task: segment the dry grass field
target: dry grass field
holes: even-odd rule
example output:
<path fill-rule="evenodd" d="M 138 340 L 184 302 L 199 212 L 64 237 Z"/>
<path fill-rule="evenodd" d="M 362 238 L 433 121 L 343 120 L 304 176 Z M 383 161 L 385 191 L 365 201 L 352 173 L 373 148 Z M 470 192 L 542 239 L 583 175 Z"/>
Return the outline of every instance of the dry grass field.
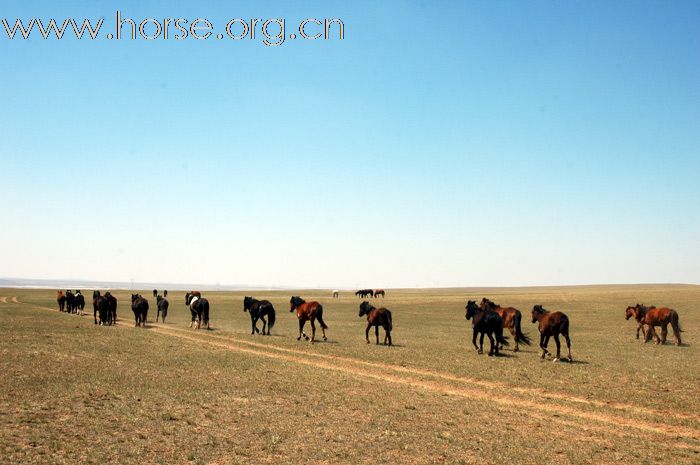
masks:
<path fill-rule="evenodd" d="M 117 291 L 119 325 L 112 327 L 95 326 L 91 317 L 79 317 L 58 312 L 53 290 L 0 289 L 0 462 L 10 464 L 66 464 L 87 463 L 182 464 L 293 463 L 316 464 L 445 464 L 646 463 L 700 464 L 700 286 L 660 285 L 498 289 L 388 290 L 383 304 L 393 311 L 395 348 L 364 343 L 364 319 L 358 318 L 358 298 L 346 291 L 335 301 L 329 291 L 253 292 L 254 297 L 271 299 L 278 313 L 272 337 L 250 336 L 250 318 L 242 309 L 243 292 L 210 292 L 212 331 L 188 329 L 189 312 L 183 304 L 184 292 L 169 292 L 170 312 L 167 324 L 155 324 L 155 301 L 149 292 L 143 292 L 152 305 L 147 329 L 134 329 L 128 291 Z M 534 345 L 498 358 L 475 354 L 470 343 L 471 324 L 464 319 L 466 300 L 484 297 L 523 310 L 525 332 L 537 341 L 536 328 L 530 321 L 530 310 L 535 303 L 570 315 L 574 363 L 542 361 Z M 624 307 L 637 302 L 670 306 L 679 310 L 684 346 L 644 344 L 635 339 L 635 323 L 624 319 Z M 287 304 L 292 294 L 322 301 L 330 340 L 314 344 L 296 341 L 297 320 Z"/>

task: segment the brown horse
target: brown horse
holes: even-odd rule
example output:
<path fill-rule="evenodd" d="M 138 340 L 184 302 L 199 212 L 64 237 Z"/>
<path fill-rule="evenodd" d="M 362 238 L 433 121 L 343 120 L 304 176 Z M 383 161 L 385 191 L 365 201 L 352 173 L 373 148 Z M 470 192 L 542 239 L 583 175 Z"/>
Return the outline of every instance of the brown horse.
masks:
<path fill-rule="evenodd" d="M 382 298 L 386 297 L 385 296 L 385 291 L 382 289 L 378 289 L 374 291 L 374 297 L 377 298 L 381 293 Z"/>
<path fill-rule="evenodd" d="M 559 334 L 563 335 L 567 344 L 568 354 L 568 359 L 571 363 L 573 360 L 571 353 L 571 344 L 569 334 L 569 319 L 563 312 L 550 312 L 546 310 L 540 305 L 535 305 L 532 311 L 532 323 L 538 323 L 538 327 L 541 334 L 540 342 L 540 346 L 543 351 L 541 357 L 543 360 L 548 353 L 547 348 L 550 336 L 553 336 L 557 347 L 557 354 L 553 361 L 557 363 L 560 359 L 560 345 Z"/>
<path fill-rule="evenodd" d="M 359 307 L 359 316 L 361 317 L 367 315 L 366 340 L 369 345 L 369 332 L 372 326 L 375 326 L 376 344 L 379 344 L 379 326 L 381 325 L 385 331 L 384 345 L 392 345 L 391 332 L 393 328 L 392 315 L 388 309 L 384 308 L 376 308 L 367 301 L 364 301 Z"/>
<path fill-rule="evenodd" d="M 627 306 L 625 314 L 626 320 L 628 320 L 633 316 L 638 323 L 636 335 L 636 339 L 640 339 L 639 338 L 640 329 L 643 337 L 646 341 L 646 332 L 644 328 L 644 324 L 643 319 L 646 312 L 648 308 L 638 303 L 635 307 Z"/>
<path fill-rule="evenodd" d="M 59 290 L 58 292 L 57 290 L 57 302 L 59 306 L 59 311 L 63 312 L 65 309 L 66 300 L 66 296 L 64 295 L 63 291 Z"/>
<path fill-rule="evenodd" d="M 299 335 L 297 340 L 300 340 L 302 336 L 307 340 L 310 338 L 302 331 L 307 320 L 311 322 L 312 332 L 311 342 L 315 343 L 315 335 L 316 329 L 315 324 L 315 320 L 318 319 L 323 335 L 323 340 L 326 341 L 327 339 L 325 332 L 328 328 L 323 319 L 323 307 L 319 302 L 313 301 L 308 303 L 303 299 L 297 296 L 292 296 L 290 300 L 290 312 L 296 311 L 299 322 Z"/>
<path fill-rule="evenodd" d="M 657 344 L 665 344 L 667 335 L 667 326 L 671 324 L 675 339 L 678 346 L 682 344 L 680 333 L 682 331 L 680 327 L 678 314 L 675 310 L 665 307 L 661 308 L 657 308 L 653 306 L 647 307 L 639 304 L 635 309 L 635 319 L 640 313 L 645 312 L 641 318 L 641 323 L 648 326 L 644 342 L 648 342 L 653 336 Z M 661 326 L 661 338 L 656 333 L 655 326 Z"/>
<path fill-rule="evenodd" d="M 499 314 L 503 322 L 503 329 L 507 328 L 509 330 L 515 341 L 515 346 L 513 350 L 515 352 L 519 351 L 519 342 L 529 346 L 531 342 L 528 336 L 523 333 L 521 327 L 522 314 L 518 309 L 511 307 L 502 307 L 496 304 L 487 298 L 483 298 L 480 304 L 480 309 L 493 311 Z"/>

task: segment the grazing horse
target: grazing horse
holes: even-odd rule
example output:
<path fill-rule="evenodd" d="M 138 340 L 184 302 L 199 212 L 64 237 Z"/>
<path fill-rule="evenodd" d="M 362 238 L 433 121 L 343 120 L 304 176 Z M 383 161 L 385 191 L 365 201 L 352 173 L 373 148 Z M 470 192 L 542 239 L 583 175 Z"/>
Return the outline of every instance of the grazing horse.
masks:
<path fill-rule="evenodd" d="M 381 293 L 382 298 L 386 297 L 385 296 L 385 292 L 383 289 L 379 289 L 374 291 L 374 297 L 377 298 Z"/>
<path fill-rule="evenodd" d="M 66 297 L 63 292 L 64 291 L 59 290 L 58 292 L 57 290 L 57 302 L 59 306 L 59 311 L 64 312 L 65 310 L 66 301 Z"/>
<path fill-rule="evenodd" d="M 541 335 L 540 340 L 540 346 L 543 351 L 541 357 L 543 360 L 548 353 L 547 348 L 550 336 L 554 337 L 557 349 L 557 353 L 553 361 L 557 363 L 560 359 L 560 345 L 559 334 L 563 335 L 567 345 L 568 355 L 568 359 L 571 363 L 573 360 L 571 353 L 571 343 L 569 335 L 569 319 L 563 312 L 550 312 L 546 310 L 540 305 L 534 305 L 532 312 L 532 322 L 537 323 Z"/>
<path fill-rule="evenodd" d="M 363 301 L 359 307 L 359 317 L 367 315 L 366 340 L 369 345 L 369 331 L 373 325 L 375 328 L 376 344 L 379 345 L 379 326 L 383 327 L 385 331 L 384 345 L 392 345 L 391 332 L 393 328 L 392 315 L 388 309 L 384 308 L 376 308 L 367 301 Z"/>
<path fill-rule="evenodd" d="M 252 328 L 251 335 L 259 332 L 257 325 L 258 318 L 263 322 L 262 335 L 271 335 L 270 332 L 275 323 L 276 315 L 273 305 L 267 300 L 259 300 L 245 295 L 243 304 L 244 308 L 244 312 L 248 311 L 250 315 Z M 265 320 L 265 316 L 269 318 L 269 323 Z"/>
<path fill-rule="evenodd" d="M 116 324 L 117 318 L 117 306 L 118 302 L 116 298 L 108 291 L 103 295 L 107 303 L 107 307 L 109 311 L 109 318 L 110 324 Z"/>
<path fill-rule="evenodd" d="M 157 298 L 157 289 L 153 289 L 152 294 L 153 292 L 153 297 L 156 298 Z"/>
<path fill-rule="evenodd" d="M 339 298 L 339 291 L 337 290 L 333 290 L 332 293 L 332 298 Z"/>
<path fill-rule="evenodd" d="M 480 304 L 480 309 L 493 311 L 499 314 L 503 322 L 503 329 L 507 328 L 515 341 L 515 346 L 513 350 L 515 352 L 519 351 L 519 342 L 529 346 L 531 342 L 528 336 L 523 333 L 521 327 L 522 314 L 518 309 L 511 307 L 502 307 L 496 304 L 487 298 L 483 298 Z"/>
<path fill-rule="evenodd" d="M 682 345 L 681 334 L 682 330 L 680 326 L 678 313 L 674 310 L 666 307 L 660 308 L 652 306 L 647 307 L 638 304 L 634 310 L 635 314 L 635 318 L 641 318 L 641 323 L 648 326 L 644 342 L 648 342 L 653 336 L 657 344 L 665 344 L 667 335 L 667 326 L 671 324 L 675 339 L 678 346 Z M 656 333 L 655 326 L 661 326 L 661 338 Z M 637 316 L 643 313 L 643 316 L 639 317 Z"/>
<path fill-rule="evenodd" d="M 478 307 L 475 301 L 469 300 L 466 306 L 466 311 L 465 318 L 468 320 L 472 319 L 473 336 L 472 341 L 473 345 L 479 354 L 483 353 L 483 345 L 484 335 L 487 335 L 490 341 L 490 348 L 488 356 L 499 355 L 499 344 L 508 345 L 508 340 L 503 335 L 503 326 L 502 319 L 498 313 L 482 309 Z M 479 333 L 481 334 L 480 339 L 480 345 L 477 347 L 476 340 Z"/>
<path fill-rule="evenodd" d="M 361 298 L 365 298 L 368 295 L 372 297 L 374 297 L 374 291 L 371 289 L 361 289 L 356 292 L 355 295 Z"/>
<path fill-rule="evenodd" d="M 203 322 L 207 329 L 210 329 L 209 322 L 209 301 L 205 298 L 201 298 L 201 294 L 197 291 L 195 291 L 186 294 L 186 302 L 191 312 L 191 322 L 189 327 L 191 328 L 195 325 L 195 329 L 200 329 Z"/>
<path fill-rule="evenodd" d="M 625 314 L 626 320 L 628 320 L 633 316 L 638 323 L 636 335 L 636 339 L 639 339 L 639 334 L 641 329 L 642 335 L 646 343 L 646 331 L 645 331 L 643 319 L 645 315 L 648 308 L 638 303 L 635 307 L 627 306 Z"/>
<path fill-rule="evenodd" d="M 157 316 L 156 321 L 157 323 L 159 318 L 162 314 L 162 322 L 164 323 L 167 316 L 169 304 L 168 300 L 158 294 L 156 298 L 157 302 Z"/>
<path fill-rule="evenodd" d="M 311 343 L 315 343 L 315 335 L 316 329 L 315 324 L 315 320 L 318 319 L 323 335 L 323 340 L 326 341 L 327 339 L 325 332 L 328 327 L 323 320 L 323 307 L 319 302 L 313 301 L 308 303 L 303 299 L 298 296 L 292 296 L 290 300 L 290 312 L 296 311 L 299 322 L 299 335 L 297 340 L 301 340 L 302 334 L 305 340 L 309 340 L 308 336 L 302 331 L 306 322 L 310 320 L 312 331 Z"/>
<path fill-rule="evenodd" d="M 131 294 L 132 302 L 132 310 L 134 314 L 135 320 L 135 326 L 138 327 L 140 326 L 144 328 L 147 320 L 147 315 L 149 307 L 148 301 L 139 294 Z"/>

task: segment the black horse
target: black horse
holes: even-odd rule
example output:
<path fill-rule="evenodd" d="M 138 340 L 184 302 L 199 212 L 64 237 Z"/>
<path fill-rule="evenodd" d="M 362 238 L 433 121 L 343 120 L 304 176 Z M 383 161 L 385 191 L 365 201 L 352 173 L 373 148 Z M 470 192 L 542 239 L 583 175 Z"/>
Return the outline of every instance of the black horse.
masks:
<path fill-rule="evenodd" d="M 162 322 L 164 323 L 167 316 L 169 304 L 168 300 L 163 297 L 159 295 L 156 297 L 157 301 L 157 315 L 156 322 L 158 322 L 159 316 L 163 315 L 162 316 Z"/>
<path fill-rule="evenodd" d="M 209 304 L 208 300 L 197 295 L 199 292 L 186 294 L 186 304 L 190 308 L 192 320 L 191 318 L 190 328 L 194 325 L 196 329 L 200 329 L 203 322 L 207 329 L 210 329 L 209 322 Z"/>
<path fill-rule="evenodd" d="M 106 325 L 112 325 L 113 323 L 111 307 L 111 303 L 110 299 L 106 295 L 102 297 L 98 291 L 93 291 L 93 301 L 95 324 Z M 99 314 L 99 321 L 98 323 L 97 316 Z"/>
<path fill-rule="evenodd" d="M 469 300 L 466 307 L 466 320 L 472 319 L 473 335 L 472 343 L 479 354 L 483 353 L 483 345 L 484 335 L 488 335 L 490 342 L 490 347 L 489 356 L 495 355 L 499 355 L 499 351 L 498 347 L 499 343 L 505 345 L 509 344 L 507 339 L 503 335 L 502 318 L 495 312 L 485 310 L 480 308 L 475 301 Z M 479 347 L 476 343 L 476 338 L 479 333 L 481 334 Z"/>
<path fill-rule="evenodd" d="M 163 296 L 166 298 L 167 298 L 168 292 L 167 290 L 164 290 L 164 292 Z"/>
<path fill-rule="evenodd" d="M 144 328 L 147 320 L 147 315 L 149 307 L 148 301 L 139 294 L 131 294 L 132 302 L 132 310 L 134 314 L 135 320 L 135 326 L 138 327 L 140 326 Z"/>
<path fill-rule="evenodd" d="M 74 313 L 78 313 L 83 316 L 85 305 L 85 299 L 80 290 L 77 290 L 75 296 L 75 300 Z"/>
<path fill-rule="evenodd" d="M 367 301 L 364 301 L 359 307 L 359 316 L 361 317 L 367 315 L 366 340 L 369 345 L 369 331 L 373 325 L 375 328 L 376 344 L 379 344 L 379 326 L 383 327 L 385 331 L 384 345 L 392 345 L 391 332 L 393 328 L 392 314 L 387 308 L 376 308 Z"/>
<path fill-rule="evenodd" d="M 355 292 L 355 295 L 361 298 L 365 298 L 368 295 L 372 297 L 374 297 L 374 291 L 371 289 L 362 289 Z"/>
<path fill-rule="evenodd" d="M 157 298 L 157 289 L 153 289 L 152 294 L 153 292 L 153 297 L 156 298 Z"/>
<path fill-rule="evenodd" d="M 97 317 L 100 307 L 102 301 L 102 297 L 100 291 L 98 290 L 94 290 L 92 295 L 93 301 L 93 310 L 94 324 L 98 324 L 98 320 Z M 102 320 L 102 316 L 100 313 L 100 323 Z"/>
<path fill-rule="evenodd" d="M 76 308 L 76 298 L 75 294 L 71 291 L 67 290 L 65 295 L 66 299 L 65 302 L 66 304 L 65 309 L 67 313 L 73 313 L 75 308 Z"/>
<path fill-rule="evenodd" d="M 244 312 L 247 311 L 250 313 L 252 328 L 251 334 L 258 333 L 257 322 L 259 318 L 263 322 L 262 335 L 271 335 L 270 330 L 275 325 L 276 314 L 273 305 L 267 300 L 259 300 L 245 295 L 243 304 L 244 306 Z M 266 321 L 265 316 L 268 316 L 269 323 Z"/>
<path fill-rule="evenodd" d="M 108 309 L 110 314 L 109 317 L 111 324 L 116 324 L 117 318 L 117 305 L 118 301 L 108 290 L 104 296 L 108 305 Z"/>

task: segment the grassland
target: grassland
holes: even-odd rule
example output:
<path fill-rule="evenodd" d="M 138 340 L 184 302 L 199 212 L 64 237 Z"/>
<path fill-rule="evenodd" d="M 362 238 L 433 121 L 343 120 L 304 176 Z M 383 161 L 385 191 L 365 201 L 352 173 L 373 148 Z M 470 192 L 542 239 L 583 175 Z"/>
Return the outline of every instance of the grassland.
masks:
<path fill-rule="evenodd" d="M 243 292 L 205 293 L 212 306 L 212 331 L 191 331 L 182 292 L 170 292 L 171 308 L 167 325 L 151 323 L 147 329 L 134 329 L 127 292 L 118 292 L 120 325 L 96 328 L 91 318 L 58 313 L 53 290 L 0 289 L 0 464 L 50 463 L 229 464 L 243 463 L 370 464 L 635 463 L 700 463 L 700 286 L 669 285 L 499 289 L 389 290 L 383 303 L 394 312 L 394 348 L 364 343 L 364 321 L 357 316 L 358 299 L 346 292 L 334 301 L 326 291 L 297 291 L 293 293 L 324 302 L 329 341 L 313 345 L 296 341 L 297 318 L 287 310 L 290 292 L 257 292 L 255 297 L 271 299 L 279 315 L 271 337 L 250 336 L 250 317 L 242 311 Z M 474 353 L 470 346 L 470 324 L 463 318 L 466 299 L 486 297 L 522 309 L 527 318 L 534 303 L 569 314 L 574 364 L 541 361 L 535 346 L 496 359 Z M 639 302 L 668 305 L 680 311 L 684 346 L 643 344 L 635 339 L 635 323 L 623 320 L 625 306 Z M 526 318 L 525 331 L 535 337 L 536 328 Z"/>

